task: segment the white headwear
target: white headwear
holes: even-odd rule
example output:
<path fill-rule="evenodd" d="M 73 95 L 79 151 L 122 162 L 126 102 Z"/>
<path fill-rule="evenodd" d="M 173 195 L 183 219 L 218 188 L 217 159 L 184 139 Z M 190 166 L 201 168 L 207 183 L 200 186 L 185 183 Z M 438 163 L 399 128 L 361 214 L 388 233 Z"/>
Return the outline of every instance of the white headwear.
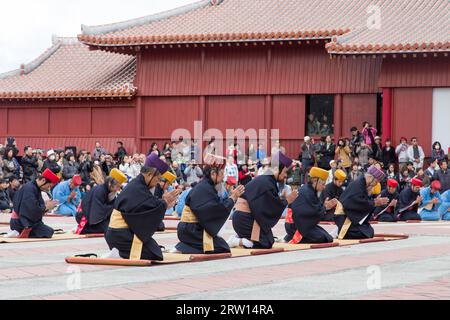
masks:
<path fill-rule="evenodd" d="M 49 156 L 54 155 L 56 154 L 54 150 L 48 150 L 47 153 L 47 157 L 51 157 Z"/>
<path fill-rule="evenodd" d="M 311 141 L 311 137 L 307 136 L 305 136 L 304 141 L 307 142 Z"/>

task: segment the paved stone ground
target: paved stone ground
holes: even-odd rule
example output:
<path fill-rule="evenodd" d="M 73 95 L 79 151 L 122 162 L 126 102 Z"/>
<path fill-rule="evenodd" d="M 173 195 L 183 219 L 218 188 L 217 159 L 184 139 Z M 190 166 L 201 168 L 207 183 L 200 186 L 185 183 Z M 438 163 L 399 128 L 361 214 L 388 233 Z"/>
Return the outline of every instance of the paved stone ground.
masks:
<path fill-rule="evenodd" d="M 109 300 L 146 299 L 218 299 L 222 300 L 299 299 L 354 299 L 358 300 L 377 299 L 399 300 L 406 299 L 450 299 L 450 223 L 436 222 L 437 223 L 375 225 L 376 233 L 405 233 L 411 236 L 408 240 L 361 245 L 357 246 L 303 251 L 198 263 L 142 268 L 67 265 L 63 260 L 67 256 L 83 253 L 106 253 L 108 249 L 104 239 L 89 239 L 19 244 L 0 244 L 0 299 L 90 300 L 95 299 Z M 50 218 L 45 218 L 47 224 L 70 231 L 75 225 L 72 218 Z M 177 242 L 176 234 L 163 234 L 155 236 L 160 244 L 170 247 Z M 275 230 L 275 235 L 284 236 L 284 228 L 281 223 Z M 8 215 L 1 215 L 0 222 L 8 222 Z M 0 226 L 0 233 L 10 229 L 6 226 Z M 227 236 L 232 234 L 232 227 L 228 225 Z M 176 222 L 169 221 L 166 226 L 176 226 Z"/>

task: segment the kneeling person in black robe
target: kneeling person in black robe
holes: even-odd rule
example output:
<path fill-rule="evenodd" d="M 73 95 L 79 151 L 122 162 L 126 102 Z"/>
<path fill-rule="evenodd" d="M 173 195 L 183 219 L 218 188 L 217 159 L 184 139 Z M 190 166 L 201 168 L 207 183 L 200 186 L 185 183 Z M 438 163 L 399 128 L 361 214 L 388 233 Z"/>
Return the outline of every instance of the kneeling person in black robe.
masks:
<path fill-rule="evenodd" d="M 379 169 L 373 166 L 368 169 L 368 172 L 350 184 L 340 197 L 338 205 L 336 209 L 336 222 L 339 232 L 339 239 L 365 239 L 374 237 L 374 231 L 370 223 L 375 207 L 386 205 L 389 199 L 378 197 L 375 199 L 371 199 L 374 188 L 385 178 L 385 174 Z"/>
<path fill-rule="evenodd" d="M 211 254 L 230 253 L 230 248 L 227 243 L 220 235 L 220 231 L 228 219 L 237 199 L 244 193 L 245 189 L 242 185 L 232 191 L 230 197 L 224 200 L 219 197 L 218 192 L 223 188 L 224 176 L 223 166 L 224 162 L 216 156 L 212 156 L 205 159 L 206 165 L 203 171 L 204 175 L 203 180 L 193 188 L 186 199 L 181 221 L 178 225 L 178 237 L 180 241 L 175 247 L 176 250 L 184 254 Z"/>
<path fill-rule="evenodd" d="M 335 207 L 337 203 L 337 199 L 331 199 L 327 197 L 323 202 L 318 198 L 318 193 L 324 190 L 326 181 L 328 177 L 328 171 L 315 167 L 310 170 L 309 174 L 308 183 L 300 188 L 298 197 L 290 206 L 293 213 L 293 220 L 296 228 L 296 232 L 290 243 L 294 244 L 305 243 L 330 243 L 334 241 L 333 237 L 324 229 L 319 224 L 323 219 L 326 214 L 327 209 Z"/>
<path fill-rule="evenodd" d="M 42 191 L 48 191 L 59 182 L 59 178 L 54 173 L 47 168 L 40 177 L 25 184 L 15 195 L 13 202 L 14 210 L 10 222 L 10 226 L 12 233 L 8 235 L 9 237 L 32 238 L 53 238 L 54 230 L 50 227 L 44 224 L 42 220 L 46 211 L 54 209 L 58 204 L 58 202 L 52 200 L 45 202 L 42 197 Z"/>
<path fill-rule="evenodd" d="M 399 196 L 397 191 L 399 183 L 394 179 L 389 179 L 387 182 L 387 188 L 381 192 L 381 198 L 389 198 L 388 204 L 384 206 L 377 207 L 374 212 L 374 220 L 382 222 L 397 222 L 397 218 L 395 213 L 395 209 L 397 205 L 398 200 L 398 196 Z"/>
<path fill-rule="evenodd" d="M 105 183 L 97 186 L 87 193 L 83 199 L 81 205 L 81 210 L 77 211 L 76 220 L 79 225 L 76 233 L 81 235 L 90 234 L 103 234 L 107 231 L 117 194 L 120 190 L 121 186 L 127 181 L 127 177 L 117 169 L 113 169 L 110 174 L 106 179 Z"/>
<path fill-rule="evenodd" d="M 326 185 L 320 196 L 321 200 L 323 204 L 327 200 L 339 199 L 343 192 L 343 188 L 342 187 L 345 182 L 347 178 L 347 174 L 343 170 L 339 169 L 335 171 L 334 176 L 333 182 Z M 329 221 L 334 222 L 335 218 L 335 206 L 326 211 L 326 214 L 322 217 L 323 221 Z M 337 200 L 332 202 L 337 206 Z"/>
<path fill-rule="evenodd" d="M 406 188 L 400 193 L 398 203 L 396 210 L 397 217 L 399 221 L 411 221 L 409 220 L 422 221 L 421 217 L 418 212 L 418 209 L 423 200 L 420 194 L 420 190 L 422 186 L 422 181 L 417 178 L 413 178 L 411 182 L 411 186 Z"/>
<path fill-rule="evenodd" d="M 168 207 L 172 207 L 176 202 L 179 191 L 177 190 L 164 194 L 162 199 L 157 198 L 154 194 L 161 177 L 168 169 L 168 165 L 157 157 L 159 156 L 153 153 L 148 157 L 140 175 L 128 184 L 118 197 L 114 205 L 114 209 L 105 238 L 112 252 L 103 258 L 120 258 L 134 260 L 150 260 L 163 261 L 163 256 L 161 248 L 153 237 L 164 217 Z"/>
<path fill-rule="evenodd" d="M 272 231 L 279 221 L 285 209 L 297 198 L 299 192 L 295 191 L 285 197 L 284 195 L 280 196 L 279 192 L 278 182 L 283 182 L 286 178 L 288 170 L 293 161 L 280 152 L 273 156 L 272 167 L 246 185 L 246 191 L 239 199 L 235 207 L 236 210 L 233 216 L 233 227 L 237 235 L 230 238 L 228 243 L 231 248 L 238 247 L 242 247 L 250 249 L 271 249 L 275 241 Z"/>

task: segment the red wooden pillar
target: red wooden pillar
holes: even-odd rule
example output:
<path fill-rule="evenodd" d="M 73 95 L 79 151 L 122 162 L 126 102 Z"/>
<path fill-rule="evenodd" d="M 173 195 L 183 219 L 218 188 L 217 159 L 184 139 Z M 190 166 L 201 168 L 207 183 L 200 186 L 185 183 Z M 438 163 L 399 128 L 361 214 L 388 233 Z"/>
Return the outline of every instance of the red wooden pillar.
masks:
<path fill-rule="evenodd" d="M 271 154 L 272 142 L 273 137 L 271 135 L 272 126 L 273 120 L 272 122 L 273 112 L 273 97 L 270 95 L 266 95 L 265 104 L 265 129 L 267 129 L 268 133 L 268 137 L 266 149 L 266 156 L 270 156 Z"/>
<path fill-rule="evenodd" d="M 342 122 L 343 110 L 343 98 L 342 94 L 337 94 L 336 96 L 335 94 L 334 109 L 334 135 L 336 143 L 338 141 L 337 140 L 341 138 L 343 134 Z"/>
<path fill-rule="evenodd" d="M 382 116 L 382 140 L 385 141 L 388 139 L 392 139 L 392 88 L 383 88 L 382 91 L 383 95 Z"/>

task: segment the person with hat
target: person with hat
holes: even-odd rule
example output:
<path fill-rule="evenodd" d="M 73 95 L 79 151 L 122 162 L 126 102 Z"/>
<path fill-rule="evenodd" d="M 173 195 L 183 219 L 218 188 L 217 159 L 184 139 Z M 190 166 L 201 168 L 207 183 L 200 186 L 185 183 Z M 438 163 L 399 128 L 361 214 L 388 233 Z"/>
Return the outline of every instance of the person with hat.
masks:
<path fill-rule="evenodd" d="M 423 221 L 440 221 L 439 207 L 441 204 L 441 196 L 439 191 L 441 190 L 441 183 L 436 180 L 431 183 L 429 187 L 421 189 L 420 194 L 422 198 L 422 203 L 419 208 L 418 211 Z"/>
<path fill-rule="evenodd" d="M 106 179 L 104 184 L 98 185 L 88 192 L 86 194 L 77 210 L 76 219 L 78 226 L 76 234 L 105 234 L 109 225 L 111 215 L 114 208 L 114 203 L 118 193 L 120 190 L 122 185 L 127 182 L 127 176 L 117 169 L 113 169 L 110 174 Z"/>
<path fill-rule="evenodd" d="M 78 175 L 74 175 L 71 179 L 63 182 L 59 184 L 53 189 L 52 194 L 53 199 L 59 201 L 59 205 L 56 211 L 58 214 L 66 216 L 75 216 L 77 212 L 77 208 L 81 201 L 81 196 L 80 187 L 82 183 L 82 178 Z"/>
<path fill-rule="evenodd" d="M 385 177 L 384 172 L 375 166 L 371 166 L 364 175 L 353 182 L 348 186 L 341 196 L 335 212 L 336 217 L 335 221 L 338 227 L 339 233 L 339 239 L 365 239 L 374 237 L 374 231 L 369 222 L 371 221 L 373 212 L 376 207 L 386 205 L 389 200 L 384 197 L 379 197 L 372 199 L 374 189 Z"/>
<path fill-rule="evenodd" d="M 288 169 L 292 166 L 293 161 L 282 153 L 280 152 L 272 156 L 271 166 L 264 174 L 257 177 L 250 182 L 246 187 L 245 193 L 241 195 L 235 207 L 236 210 L 233 215 L 233 227 L 236 234 L 229 239 L 228 243 L 231 248 L 242 247 L 249 249 L 271 249 L 275 241 L 272 231 L 272 228 L 276 226 L 285 210 L 298 197 L 298 192 L 294 191 L 288 195 L 284 194 L 280 196 L 279 193 L 278 182 L 283 182 L 287 176 Z"/>
<path fill-rule="evenodd" d="M 13 204 L 14 209 L 10 223 L 11 232 L 7 237 L 34 238 L 52 238 L 54 231 L 52 228 L 44 224 L 42 219 L 46 211 L 55 208 L 59 202 L 52 200 L 44 202 L 41 192 L 44 191 L 48 191 L 54 186 L 59 183 L 59 179 L 51 170 L 47 169 L 33 181 L 31 181 L 26 184 L 18 191 L 14 197 Z"/>
<path fill-rule="evenodd" d="M 169 167 L 168 171 L 164 174 L 162 175 L 160 180 L 156 187 L 154 195 L 158 198 L 161 199 L 166 192 L 170 192 L 174 190 L 175 190 L 177 176 L 173 173 L 171 172 L 171 168 Z M 172 216 L 174 212 L 174 207 L 168 207 L 166 212 L 165 215 L 168 216 Z M 159 229 L 158 227 L 157 232 L 164 232 L 166 228 L 163 220 L 160 224 Z M 159 159 L 163 160 L 162 158 Z"/>
<path fill-rule="evenodd" d="M 286 222 L 292 225 L 285 227 L 289 234 L 285 237 L 285 241 L 293 244 L 304 243 L 329 243 L 333 242 L 333 237 L 319 225 L 320 221 L 324 220 L 327 211 L 337 206 L 337 198 L 327 198 L 322 202 L 317 194 L 324 191 L 325 187 L 325 183 L 328 177 L 328 171 L 313 166 L 308 175 L 307 183 L 300 188 L 298 198 L 289 206 L 292 210 L 292 217 L 287 217 Z"/>
<path fill-rule="evenodd" d="M 205 159 L 204 173 L 204 177 L 187 196 L 185 202 L 185 206 L 182 213 L 181 221 L 178 225 L 178 237 L 180 241 L 171 252 L 179 252 L 185 254 L 209 254 L 230 253 L 230 248 L 227 243 L 220 235 L 220 231 L 225 224 L 229 217 L 230 213 L 239 197 L 243 194 L 245 190 L 244 186 L 240 186 L 231 191 L 230 195 L 226 200 L 222 200 L 219 195 L 224 187 L 224 170 L 225 160 L 215 155 L 207 155 Z"/>
<path fill-rule="evenodd" d="M 344 191 L 342 187 L 347 179 L 347 175 L 344 170 L 338 168 L 334 173 L 333 181 L 325 186 L 324 190 L 321 192 L 320 197 L 321 202 L 324 203 L 328 199 L 334 199 L 338 200 Z M 335 207 L 332 207 L 326 211 L 326 213 L 323 217 L 323 221 L 334 221 L 334 217 Z"/>
<path fill-rule="evenodd" d="M 153 237 L 164 218 L 166 210 L 174 206 L 180 190 L 176 189 L 171 192 L 165 192 L 161 200 L 155 195 L 156 187 L 159 183 L 162 175 L 168 171 L 169 167 L 166 162 L 162 161 L 156 153 L 151 153 L 146 159 L 139 175 L 127 185 L 117 198 L 115 202 L 108 229 L 105 235 L 105 239 L 111 251 L 102 258 L 111 258 L 137 260 L 152 260 L 163 261 L 163 256 L 161 248 Z"/>
<path fill-rule="evenodd" d="M 42 170 L 49 169 L 54 173 L 57 175 L 61 172 L 61 168 L 58 164 L 56 160 L 56 152 L 53 150 L 48 150 L 47 153 L 47 157 L 45 161 L 44 162 Z"/>
<path fill-rule="evenodd" d="M 374 220 L 382 222 L 397 222 L 397 217 L 395 214 L 395 209 L 397 205 L 398 201 L 398 189 L 399 183 L 394 179 L 388 179 L 387 183 L 387 187 L 382 191 L 380 196 L 383 198 L 388 198 L 389 200 L 387 205 L 375 208 L 374 215 Z"/>
<path fill-rule="evenodd" d="M 397 219 L 400 221 L 405 221 L 416 220 L 420 221 L 422 219 L 418 213 L 418 207 L 422 202 L 422 198 L 420 194 L 420 190 L 422 186 L 422 181 L 414 177 L 411 181 L 411 185 L 407 187 L 402 191 L 400 192 L 398 202 L 396 209 Z"/>

